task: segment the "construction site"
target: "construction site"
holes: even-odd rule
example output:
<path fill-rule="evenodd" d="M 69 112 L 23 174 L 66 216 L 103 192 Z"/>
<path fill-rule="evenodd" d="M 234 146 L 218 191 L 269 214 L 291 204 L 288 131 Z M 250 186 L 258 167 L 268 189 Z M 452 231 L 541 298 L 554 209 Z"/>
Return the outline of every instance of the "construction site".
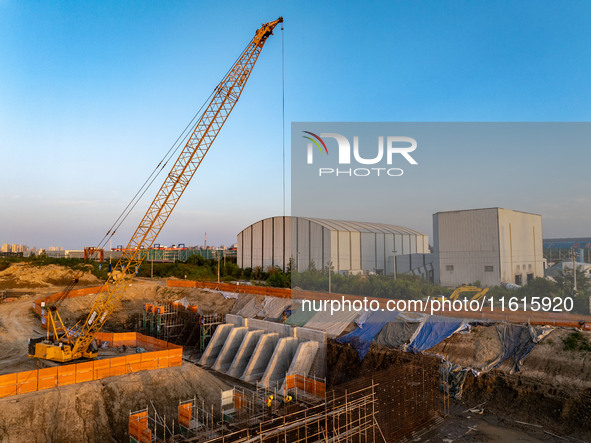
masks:
<path fill-rule="evenodd" d="M 134 280 L 104 329 L 94 335 L 98 357 L 63 363 L 27 356 L 27 341 L 31 333 L 47 338 L 51 316 L 46 308 L 58 300 L 61 317 L 76 320 L 86 317 L 89 305 L 103 287 L 89 273 L 79 277 L 86 287 L 59 292 L 54 284 L 68 281 L 72 271 L 56 266 L 48 270 L 15 264 L 0 273 L 2 288 L 12 288 L 13 300 L 0 304 L 2 365 L 0 371 L 0 437 L 2 441 L 81 441 L 156 441 L 244 442 L 248 441 L 291 442 L 320 441 L 385 442 L 407 440 L 430 441 L 492 441 L 497 434 L 505 440 L 551 441 L 558 440 L 586 441 L 591 423 L 590 353 L 563 351 L 563 342 L 573 331 L 567 315 L 527 322 L 521 317 L 491 323 L 455 317 L 435 319 L 421 312 L 406 312 L 392 318 L 359 318 L 339 314 L 327 322 L 324 313 L 306 313 L 301 310 L 302 300 L 328 297 L 323 293 L 175 280 Z M 48 274 L 57 280 L 47 284 Z M 580 331 L 588 340 L 589 332 Z"/>
<path fill-rule="evenodd" d="M 148 278 L 136 276 L 176 205 L 240 97 L 265 43 L 283 23 L 282 17 L 262 25 L 213 92 L 204 109 L 170 155 L 173 165 L 126 246 L 119 247 L 120 256 L 103 281 L 82 265 L 75 270 L 58 264 L 40 266 L 15 260 L 0 271 L 0 442 L 181 442 L 238 443 L 450 441 L 591 441 L 591 315 L 578 313 L 535 312 L 527 309 L 500 310 L 493 303 L 478 312 L 454 309 L 433 311 L 433 302 L 461 300 L 460 292 L 477 291 L 472 301 L 483 300 L 488 289 L 462 285 L 468 280 L 452 281 L 451 272 L 461 261 L 444 256 L 445 229 L 477 214 L 497 222 L 496 230 L 503 233 L 505 218 L 512 247 L 518 244 L 517 219 L 530 223 L 523 237 L 535 247 L 541 240 L 541 216 L 494 208 L 462 214 L 436 213 L 438 248 L 431 255 L 427 236 L 406 228 L 315 219 L 277 217 L 256 223 L 239 234 L 238 261 L 242 268 L 267 265 L 288 267 L 286 223 L 298 224 L 297 267 L 304 269 L 331 259 L 338 273 L 366 272 L 362 252 L 374 257 L 372 270 L 393 278 L 405 271 L 427 279 L 441 276 L 460 288 L 448 297 L 436 295 L 424 304 L 404 304 L 408 309 L 390 309 L 391 303 L 408 300 L 336 293 L 332 291 L 279 288 L 237 282 L 208 282 L 179 278 Z M 520 273 L 504 268 L 499 278 L 522 283 L 544 275 L 539 259 L 523 264 Z M 97 246 L 85 249 L 86 262 L 103 261 L 104 249 L 130 211 L 126 209 Z M 353 304 L 368 300 L 378 308 L 370 310 L 326 310 L 327 302 L 337 299 Z M 342 244 L 359 244 L 358 265 L 353 251 Z M 313 257 L 314 238 L 321 244 Z M 499 252 L 496 264 L 507 266 Z M 567 349 L 564 344 L 576 340 L 577 346 Z M 466 239 L 466 229 L 457 235 Z M 380 233 L 385 244 L 377 244 Z"/>

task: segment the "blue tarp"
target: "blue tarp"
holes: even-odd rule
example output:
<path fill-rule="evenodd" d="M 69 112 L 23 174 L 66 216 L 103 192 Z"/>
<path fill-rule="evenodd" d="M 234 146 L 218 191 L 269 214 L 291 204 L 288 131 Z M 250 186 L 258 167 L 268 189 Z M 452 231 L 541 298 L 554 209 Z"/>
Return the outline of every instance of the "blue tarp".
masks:
<path fill-rule="evenodd" d="M 394 320 L 399 314 L 399 312 L 383 311 L 378 311 L 370 313 L 365 322 L 352 332 L 348 334 L 336 339 L 336 341 L 344 344 L 349 343 L 355 348 L 359 356 L 360 360 L 362 360 L 368 352 L 375 336 L 379 334 L 383 327 L 388 323 Z"/>
<path fill-rule="evenodd" d="M 517 324 L 500 323 L 502 324 L 495 324 L 503 349 L 500 355 L 483 370 L 487 370 L 499 367 L 508 357 L 513 357 L 513 366 L 510 373 L 519 371 L 522 364 L 525 359 L 538 343 L 542 341 L 554 328 L 547 326 L 515 325 Z"/>
<path fill-rule="evenodd" d="M 429 316 L 424 323 L 422 323 L 414 337 L 409 344 L 407 349 L 412 352 L 424 351 L 433 347 L 448 337 L 468 327 L 467 323 L 462 319 L 457 319 L 438 316 Z"/>

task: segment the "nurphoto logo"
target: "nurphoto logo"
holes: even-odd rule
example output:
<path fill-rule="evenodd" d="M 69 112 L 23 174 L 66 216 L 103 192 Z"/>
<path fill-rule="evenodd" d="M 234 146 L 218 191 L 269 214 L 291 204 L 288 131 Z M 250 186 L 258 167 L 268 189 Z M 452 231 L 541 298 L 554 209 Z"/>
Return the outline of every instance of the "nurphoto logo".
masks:
<path fill-rule="evenodd" d="M 401 167 L 390 167 L 393 163 L 393 158 L 400 154 L 410 165 L 418 165 L 417 161 L 409 154 L 417 149 L 417 142 L 414 138 L 402 136 L 377 136 L 377 152 L 374 157 L 363 157 L 360 152 L 358 136 L 353 136 L 353 149 L 351 150 L 351 141 L 345 136 L 336 132 L 316 134 L 308 131 L 303 131 L 303 138 L 307 140 L 307 164 L 314 165 L 314 156 L 317 148 L 321 155 L 330 156 L 328 145 L 334 145 L 335 140 L 338 148 L 336 158 L 339 166 L 335 167 L 318 167 L 319 176 L 355 176 L 359 177 L 370 176 L 384 176 L 399 177 L 405 173 Z M 353 165 L 357 164 L 366 166 L 377 165 L 373 167 L 338 167 L 342 165 L 352 165 L 351 151 L 353 155 Z"/>

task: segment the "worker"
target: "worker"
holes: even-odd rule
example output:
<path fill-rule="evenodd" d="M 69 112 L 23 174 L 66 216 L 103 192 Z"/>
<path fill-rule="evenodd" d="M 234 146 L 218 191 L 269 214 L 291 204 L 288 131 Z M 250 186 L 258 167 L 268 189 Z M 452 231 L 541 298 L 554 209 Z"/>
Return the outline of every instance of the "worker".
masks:
<path fill-rule="evenodd" d="M 274 398 L 273 395 L 271 395 L 267 398 L 266 403 L 267 407 L 271 407 L 272 406 L 273 398 Z"/>
<path fill-rule="evenodd" d="M 292 396 L 288 394 L 284 398 L 284 403 L 288 403 L 292 401 Z"/>

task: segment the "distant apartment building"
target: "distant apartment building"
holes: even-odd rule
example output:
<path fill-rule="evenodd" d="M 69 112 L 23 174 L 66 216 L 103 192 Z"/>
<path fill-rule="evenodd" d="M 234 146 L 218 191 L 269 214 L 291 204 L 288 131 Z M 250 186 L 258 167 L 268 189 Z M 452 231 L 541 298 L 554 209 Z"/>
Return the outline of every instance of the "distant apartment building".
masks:
<path fill-rule="evenodd" d="M 11 247 L 12 246 L 6 243 L 5 244 L 4 243 L 0 249 L 0 252 L 5 253 L 12 252 Z"/>
<path fill-rule="evenodd" d="M 23 253 L 28 252 L 29 249 L 28 246 L 19 244 L 12 244 L 11 248 L 11 252 L 16 253 Z"/>
<path fill-rule="evenodd" d="M 444 286 L 455 287 L 480 281 L 482 286 L 491 286 L 507 283 L 522 285 L 537 277 L 544 277 L 544 265 L 542 235 L 542 221 L 540 215 L 500 208 L 478 209 L 440 212 L 433 215 L 434 249 L 436 258 L 435 273 L 435 281 Z"/>

